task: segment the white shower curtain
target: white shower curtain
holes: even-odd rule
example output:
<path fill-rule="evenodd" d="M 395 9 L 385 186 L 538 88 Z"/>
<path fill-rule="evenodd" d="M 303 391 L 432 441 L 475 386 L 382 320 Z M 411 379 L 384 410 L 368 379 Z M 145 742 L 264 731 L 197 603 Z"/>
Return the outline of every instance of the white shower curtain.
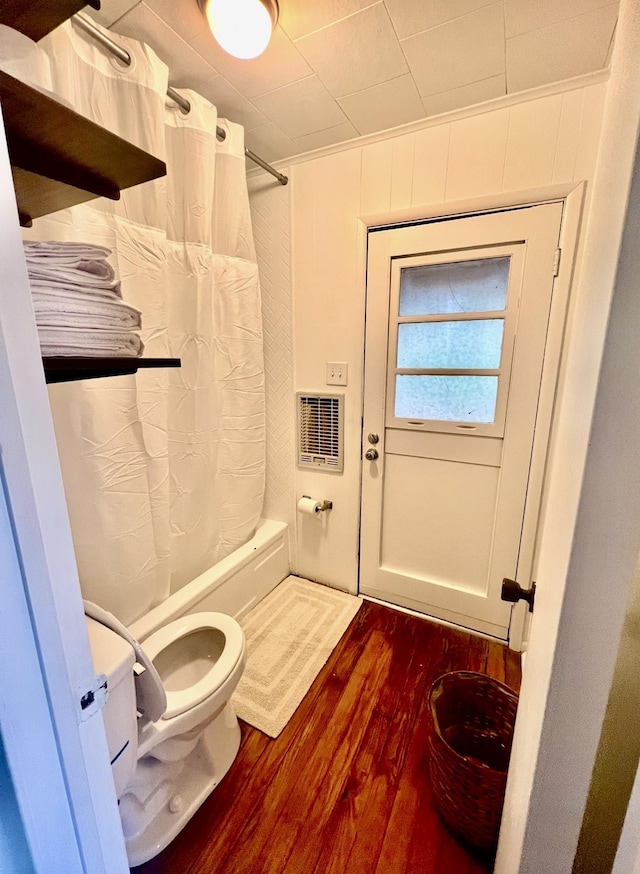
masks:
<path fill-rule="evenodd" d="M 260 516 L 264 491 L 264 381 L 259 283 L 249 214 L 242 127 L 217 118 L 215 107 L 194 92 L 183 92 L 193 107 L 187 117 L 166 98 L 167 69 L 147 46 L 119 35 L 117 39 L 133 57 L 127 68 L 69 23 L 42 41 L 52 61 L 54 89 L 78 111 L 167 162 L 167 177 L 124 192 L 121 201 L 97 200 L 36 221 L 29 239 L 79 240 L 107 246 L 113 253 L 110 259 L 122 281 L 123 298 L 142 310 L 146 357 L 180 356 L 181 370 L 146 370 L 137 375 L 52 386 L 50 396 L 83 594 L 129 623 L 250 538 Z M 216 142 L 216 123 L 228 133 L 224 143 Z"/>

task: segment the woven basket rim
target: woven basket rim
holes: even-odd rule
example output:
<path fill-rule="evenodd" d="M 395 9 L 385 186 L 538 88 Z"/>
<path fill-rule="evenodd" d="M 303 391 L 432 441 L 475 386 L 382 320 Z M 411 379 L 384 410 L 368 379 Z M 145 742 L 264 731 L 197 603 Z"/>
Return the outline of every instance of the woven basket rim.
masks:
<path fill-rule="evenodd" d="M 458 760 L 468 766 L 498 774 L 506 773 L 474 760 L 461 754 L 451 746 L 441 732 L 439 723 L 436 717 L 433 693 L 444 678 L 452 676 L 459 676 L 471 678 L 479 678 L 496 686 L 515 702 L 517 708 L 519 697 L 517 693 L 503 683 L 481 672 L 467 671 L 449 671 L 441 675 L 432 683 L 429 693 L 429 703 L 432 720 L 431 720 L 434 732 L 452 755 Z"/>

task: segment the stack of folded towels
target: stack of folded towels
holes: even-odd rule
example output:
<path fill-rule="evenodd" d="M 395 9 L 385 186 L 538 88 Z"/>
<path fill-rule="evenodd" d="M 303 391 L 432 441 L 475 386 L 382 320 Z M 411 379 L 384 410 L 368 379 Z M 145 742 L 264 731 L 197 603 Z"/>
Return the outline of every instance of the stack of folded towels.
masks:
<path fill-rule="evenodd" d="M 58 356 L 105 357 L 139 357 L 143 351 L 143 343 L 135 331 L 141 328 L 141 312 L 122 301 L 120 283 L 106 259 L 111 254 L 109 249 L 89 244 L 49 242 L 24 242 L 24 248 L 42 356 L 47 357 Z"/>

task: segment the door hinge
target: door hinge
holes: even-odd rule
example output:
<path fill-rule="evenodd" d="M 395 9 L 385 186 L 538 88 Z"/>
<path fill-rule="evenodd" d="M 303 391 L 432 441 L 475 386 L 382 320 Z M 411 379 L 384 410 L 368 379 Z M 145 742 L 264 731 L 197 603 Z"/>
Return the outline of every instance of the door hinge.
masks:
<path fill-rule="evenodd" d="M 559 269 L 562 251 L 561 248 L 557 248 L 555 254 L 554 259 L 553 272 L 553 276 L 556 277 L 559 275 Z"/>
<path fill-rule="evenodd" d="M 107 698 L 107 679 L 105 674 L 95 676 L 92 686 L 80 696 L 80 713 L 82 721 L 86 721 L 103 708 Z"/>

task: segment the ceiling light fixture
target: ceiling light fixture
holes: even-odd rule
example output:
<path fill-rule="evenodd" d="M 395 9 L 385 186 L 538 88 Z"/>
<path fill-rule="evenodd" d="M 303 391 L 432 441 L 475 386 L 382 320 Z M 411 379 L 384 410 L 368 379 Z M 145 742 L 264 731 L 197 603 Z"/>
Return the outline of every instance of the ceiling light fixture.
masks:
<path fill-rule="evenodd" d="M 236 58 L 245 59 L 255 58 L 266 49 L 278 20 L 279 10 L 278 0 L 198 0 L 214 37 L 224 50 Z"/>

